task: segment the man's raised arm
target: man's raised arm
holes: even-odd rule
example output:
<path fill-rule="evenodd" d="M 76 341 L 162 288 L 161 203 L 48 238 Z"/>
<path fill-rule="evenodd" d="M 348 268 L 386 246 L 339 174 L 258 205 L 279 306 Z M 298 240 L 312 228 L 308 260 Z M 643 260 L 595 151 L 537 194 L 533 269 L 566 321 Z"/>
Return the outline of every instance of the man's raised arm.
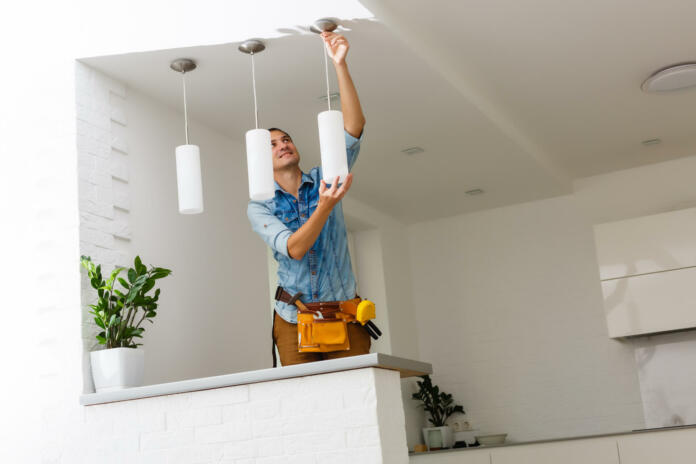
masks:
<path fill-rule="evenodd" d="M 360 103 L 357 91 L 350 75 L 346 61 L 349 44 L 344 36 L 330 32 L 324 32 L 322 35 L 334 64 L 338 80 L 341 104 L 344 121 L 344 127 L 347 132 L 354 137 L 359 138 L 365 125 L 365 120 Z"/>

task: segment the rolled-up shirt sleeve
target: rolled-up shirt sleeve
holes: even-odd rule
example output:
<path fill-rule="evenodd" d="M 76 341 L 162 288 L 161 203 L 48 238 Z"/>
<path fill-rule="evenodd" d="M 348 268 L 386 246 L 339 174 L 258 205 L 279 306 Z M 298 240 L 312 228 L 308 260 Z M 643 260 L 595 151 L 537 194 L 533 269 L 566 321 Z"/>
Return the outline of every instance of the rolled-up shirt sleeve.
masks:
<path fill-rule="evenodd" d="M 285 224 L 272 213 L 266 204 L 256 201 L 250 201 L 247 210 L 247 215 L 254 231 L 274 250 L 289 258 L 287 246 L 288 240 L 292 232 Z"/>
<path fill-rule="evenodd" d="M 351 170 L 357 159 L 360 149 L 361 142 L 363 141 L 365 131 L 364 128 L 359 138 L 354 137 L 345 130 L 345 141 L 346 145 L 347 159 L 349 171 Z"/>

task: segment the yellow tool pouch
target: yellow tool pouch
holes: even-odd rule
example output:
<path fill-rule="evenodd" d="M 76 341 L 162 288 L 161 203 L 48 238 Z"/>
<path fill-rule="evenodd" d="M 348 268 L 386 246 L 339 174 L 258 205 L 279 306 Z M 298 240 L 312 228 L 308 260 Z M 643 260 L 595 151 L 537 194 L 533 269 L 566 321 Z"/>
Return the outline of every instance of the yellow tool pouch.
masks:
<path fill-rule="evenodd" d="M 320 318 L 316 318 L 317 314 L 313 312 L 298 311 L 298 318 L 297 322 L 298 332 L 298 348 L 299 352 L 327 352 L 349 350 L 350 346 L 346 321 L 343 317 Z M 332 316 L 339 315 L 337 313 Z"/>
<path fill-rule="evenodd" d="M 297 312 L 298 352 L 323 352 L 344 351 L 350 349 L 350 342 L 348 332 L 348 323 L 360 323 L 373 339 L 378 339 L 382 332 L 370 321 L 375 318 L 375 304 L 368 300 L 363 300 L 359 297 L 350 300 L 326 302 L 313 302 L 303 303 L 300 299 L 303 293 L 290 294 L 279 286 L 276 290 L 275 299 L 290 305 L 296 305 Z"/>

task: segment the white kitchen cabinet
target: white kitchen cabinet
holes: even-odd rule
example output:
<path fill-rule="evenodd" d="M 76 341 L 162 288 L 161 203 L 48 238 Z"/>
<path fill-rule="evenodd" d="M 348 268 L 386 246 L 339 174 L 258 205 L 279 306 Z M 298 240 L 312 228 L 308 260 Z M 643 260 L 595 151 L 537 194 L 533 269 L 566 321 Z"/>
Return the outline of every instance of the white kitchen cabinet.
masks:
<path fill-rule="evenodd" d="M 658 431 L 649 431 L 606 436 L 591 437 L 497 447 L 459 450 L 459 451 L 428 453 L 411 455 L 409 459 L 410 464 L 664 464 L 693 464 L 696 460 L 696 426 L 687 428 Z"/>
<path fill-rule="evenodd" d="M 490 450 L 483 448 L 477 449 L 464 449 L 456 451 L 450 451 L 430 453 L 412 454 L 409 459 L 409 464 L 490 464 Z"/>
<path fill-rule="evenodd" d="M 676 269 L 692 266 L 696 266 L 696 207 L 682 210 L 597 225 L 594 227 L 597 256 L 601 280 Z"/>
<path fill-rule="evenodd" d="M 491 464 L 615 464 L 619 464 L 619 460 L 616 445 L 616 439 L 611 437 L 582 440 L 574 440 L 509 447 L 495 448 L 491 449 Z"/>
<path fill-rule="evenodd" d="M 594 229 L 598 263 L 609 335 L 613 338 L 640 335 L 692 328 L 696 328 L 696 208 L 688 209 L 597 225 Z"/>
<path fill-rule="evenodd" d="M 693 464 L 696 460 L 696 440 L 694 429 L 677 430 L 649 433 L 643 433 L 618 437 L 619 450 L 622 464 Z"/>
<path fill-rule="evenodd" d="M 696 268 L 689 268 L 626 278 L 603 281 L 602 286 L 609 335 L 611 338 L 662 332 L 696 327 Z"/>

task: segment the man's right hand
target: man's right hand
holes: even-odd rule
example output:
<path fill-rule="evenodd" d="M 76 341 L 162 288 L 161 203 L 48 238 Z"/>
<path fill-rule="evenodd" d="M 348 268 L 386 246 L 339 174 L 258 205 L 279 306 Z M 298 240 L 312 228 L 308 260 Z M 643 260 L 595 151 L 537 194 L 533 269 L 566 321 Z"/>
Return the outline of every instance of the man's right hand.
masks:
<path fill-rule="evenodd" d="M 287 243 L 288 254 L 292 259 L 301 260 L 317 239 L 329 216 L 334 206 L 342 199 L 349 189 L 352 182 L 352 174 L 348 174 L 344 183 L 338 188 L 339 177 L 336 177 L 330 188 L 327 188 L 325 181 L 321 180 L 319 191 L 319 200 L 316 210 L 312 213 L 307 222 L 290 236 Z"/>
<path fill-rule="evenodd" d="M 322 178 L 319 189 L 319 200 L 317 208 L 326 208 L 330 211 L 345 195 L 348 191 L 351 185 L 353 176 L 350 172 L 346 178 L 345 182 L 339 187 L 338 186 L 339 177 L 336 177 L 330 188 L 327 188 L 325 181 Z"/>

